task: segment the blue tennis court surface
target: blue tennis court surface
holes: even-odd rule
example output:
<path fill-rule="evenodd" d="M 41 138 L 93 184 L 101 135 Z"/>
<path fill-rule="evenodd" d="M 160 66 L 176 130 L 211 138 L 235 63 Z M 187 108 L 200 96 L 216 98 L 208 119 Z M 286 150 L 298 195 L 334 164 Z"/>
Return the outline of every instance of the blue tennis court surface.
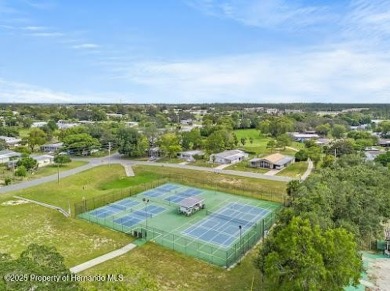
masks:
<path fill-rule="evenodd" d="M 166 193 L 160 191 L 150 190 L 146 192 L 144 192 L 144 194 L 145 196 L 150 197 L 157 197 L 162 196 Z"/>
<path fill-rule="evenodd" d="M 164 199 L 167 201 L 175 203 L 179 203 L 186 198 L 196 196 L 202 193 L 202 191 L 198 189 L 187 189 L 174 195 L 170 196 Z"/>
<path fill-rule="evenodd" d="M 207 242 L 216 244 L 226 248 L 230 247 L 239 237 L 240 233 L 240 225 L 241 227 L 242 235 L 254 225 L 270 213 L 270 211 L 259 207 L 234 202 L 228 204 L 224 207 L 213 213 L 209 213 L 209 215 L 195 224 L 183 231 L 182 234 Z"/>
<path fill-rule="evenodd" d="M 166 184 L 161 186 L 160 186 L 154 189 L 155 190 L 159 190 L 163 192 L 169 192 L 174 190 L 180 188 L 180 186 L 172 184 Z"/>
<path fill-rule="evenodd" d="M 166 208 L 158 206 L 153 205 L 149 205 L 139 210 L 134 211 L 114 220 L 115 223 L 129 227 L 130 227 L 137 224 L 142 222 L 142 221 L 146 220 L 147 217 L 152 217 L 166 210 Z"/>

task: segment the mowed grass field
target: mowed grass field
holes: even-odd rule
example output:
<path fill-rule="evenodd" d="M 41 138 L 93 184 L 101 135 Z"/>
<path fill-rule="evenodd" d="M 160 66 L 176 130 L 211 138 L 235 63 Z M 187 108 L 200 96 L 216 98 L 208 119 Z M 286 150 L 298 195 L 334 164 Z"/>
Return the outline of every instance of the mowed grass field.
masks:
<path fill-rule="evenodd" d="M 133 186 L 145 184 L 160 178 L 169 176 L 178 177 L 185 181 L 195 176 L 206 181 L 216 181 L 225 185 L 229 193 L 229 185 L 251 185 L 262 191 L 269 189 L 281 195 L 285 192 L 285 183 L 215 174 L 212 178 L 209 173 L 179 169 L 168 169 L 164 167 L 156 167 L 140 166 L 134 167 L 135 177 L 125 177 L 124 169 L 119 165 L 97 167 L 74 176 L 62 179 L 59 184 L 53 182 L 16 192 L 0 196 L 0 224 L 2 228 L 0 234 L 0 252 L 10 253 L 14 258 L 31 243 L 38 243 L 56 247 L 59 252 L 65 257 L 65 263 L 70 267 L 84 262 L 130 243 L 134 239 L 126 235 L 77 218 L 66 218 L 58 212 L 33 204 L 9 205 L 3 203 L 15 199 L 11 196 L 17 195 L 57 205 L 66 209 L 75 202 L 94 197 L 119 191 L 126 191 Z M 259 272 L 253 265 L 254 251 L 245 257 L 241 265 L 229 271 L 161 247 L 152 243 L 148 243 L 133 250 L 127 254 L 87 270 L 82 274 L 110 274 L 115 273 L 132 274 L 135 269 L 147 274 L 157 285 L 159 290 L 250 290 L 253 282 L 255 290 L 261 290 Z M 95 283 L 82 283 L 89 290 L 104 290 L 104 284 Z M 130 290 L 134 282 L 126 281 L 126 276 L 122 290 Z"/>
<path fill-rule="evenodd" d="M 279 152 L 286 155 L 293 155 L 297 152 L 288 148 L 281 150 L 273 150 L 273 151 L 269 148 L 267 148 L 267 143 L 274 138 L 260 134 L 258 130 L 254 129 L 241 129 L 239 130 L 233 130 L 238 139 L 239 143 L 238 147 L 249 153 L 253 153 L 251 154 L 254 155 L 262 156 L 270 154 L 274 152 Z M 291 147 L 299 150 L 300 149 L 304 148 L 304 143 L 292 142 Z M 241 138 L 247 138 L 246 142 L 244 146 L 241 143 Z M 253 140 L 252 145 L 249 140 L 251 136 Z"/>

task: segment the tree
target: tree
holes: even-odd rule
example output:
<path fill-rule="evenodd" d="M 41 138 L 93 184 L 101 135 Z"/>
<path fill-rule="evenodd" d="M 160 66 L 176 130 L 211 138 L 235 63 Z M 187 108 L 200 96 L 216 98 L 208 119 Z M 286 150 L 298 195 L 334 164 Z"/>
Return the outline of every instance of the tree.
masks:
<path fill-rule="evenodd" d="M 191 130 L 192 131 L 182 133 L 182 141 L 181 146 L 182 144 L 183 149 L 187 150 L 196 149 L 200 148 L 202 144 L 202 139 L 200 134 L 200 130 L 197 128 L 195 128 Z"/>
<path fill-rule="evenodd" d="M 296 152 L 295 156 L 295 160 L 299 162 L 300 161 L 307 161 L 308 157 L 308 153 L 307 150 L 302 149 L 297 152 Z"/>
<path fill-rule="evenodd" d="M 27 140 L 30 148 L 31 148 L 31 151 L 34 151 L 35 146 L 39 146 L 44 144 L 47 140 L 47 136 L 45 132 L 42 130 L 38 128 L 34 128 L 30 130 Z"/>
<path fill-rule="evenodd" d="M 58 253 L 54 247 L 50 247 L 34 244 L 30 244 L 25 251 L 21 253 L 20 257 L 14 260 L 9 254 L 0 254 L 0 290 L 70 290 L 79 290 L 79 283 L 66 278 L 70 278 L 71 273 L 64 263 L 64 258 Z M 37 276 L 59 276 L 59 278 L 63 278 L 63 280 L 42 281 L 36 279 L 32 280 L 32 275 Z M 6 276 L 17 276 L 24 279 L 22 280 L 6 280 Z"/>
<path fill-rule="evenodd" d="M 287 145 L 288 146 L 291 145 L 292 141 L 290 136 L 287 134 L 282 134 L 277 137 L 277 145 L 275 145 L 279 148 L 281 148 L 285 149 Z"/>
<path fill-rule="evenodd" d="M 4 141 L 6 140 L 0 139 L 0 151 L 3 150 L 7 149 L 7 143 Z"/>
<path fill-rule="evenodd" d="M 25 167 L 22 165 L 18 167 L 17 168 L 15 171 L 15 176 L 21 177 L 25 177 L 27 176 L 27 172 L 26 167 Z"/>
<path fill-rule="evenodd" d="M 205 143 L 205 147 L 208 153 L 214 153 L 222 151 L 226 149 L 232 149 L 235 144 L 236 140 L 235 135 L 234 135 L 229 131 L 222 129 L 224 130 L 219 130 L 215 131 L 208 136 Z M 238 144 L 238 139 L 237 142 Z"/>
<path fill-rule="evenodd" d="M 312 147 L 311 147 L 307 150 L 309 158 L 313 161 L 314 165 L 317 166 L 318 162 L 321 160 L 322 150 L 319 146 L 314 146 Z"/>
<path fill-rule="evenodd" d="M 79 134 L 73 134 L 66 136 L 63 140 L 64 147 L 65 149 L 78 155 L 84 155 L 88 154 L 90 150 L 97 148 L 101 146 L 100 142 L 95 138 L 94 138 L 89 134 L 85 133 L 81 133 Z"/>
<path fill-rule="evenodd" d="M 274 229 L 265 241 L 256 260 L 256 265 L 264 275 L 267 282 L 271 290 L 342 290 L 351 283 L 356 286 L 359 282 L 360 274 L 363 268 L 361 258 L 358 251 L 357 245 L 352 234 L 342 228 L 322 230 L 318 225 L 312 225 L 308 219 L 303 219 L 300 217 L 294 217 L 285 225 Z"/>
<path fill-rule="evenodd" d="M 270 148 L 272 153 L 276 146 L 276 144 L 275 140 L 271 140 L 269 141 L 268 142 L 266 146 L 266 148 Z"/>
<path fill-rule="evenodd" d="M 324 159 L 323 157 L 322 166 L 323 168 L 330 167 L 334 164 L 335 160 L 335 157 L 332 155 L 325 155 Z"/>
<path fill-rule="evenodd" d="M 16 164 L 18 167 L 23 166 L 24 166 L 27 171 L 33 170 L 33 169 L 37 168 L 38 164 L 36 160 L 29 156 L 25 155 L 19 160 L 18 160 Z"/>
<path fill-rule="evenodd" d="M 323 136 L 327 136 L 331 129 L 330 125 L 327 122 L 326 124 L 322 124 L 318 125 L 315 129 L 316 133 Z"/>
<path fill-rule="evenodd" d="M 269 134 L 273 137 L 276 137 L 287 132 L 292 131 L 294 125 L 292 120 L 286 117 L 273 117 L 259 123 L 258 128 L 261 132 L 265 134 Z"/>
<path fill-rule="evenodd" d="M 253 144 L 254 140 L 253 137 L 251 137 L 249 138 L 250 144 Z"/>
<path fill-rule="evenodd" d="M 354 152 L 354 147 L 352 141 L 354 140 L 348 140 L 344 139 L 342 140 L 338 140 L 332 144 L 332 146 L 328 148 L 327 153 L 331 155 L 336 155 L 334 156 L 339 157 L 343 155 L 353 154 L 355 151 Z"/>
<path fill-rule="evenodd" d="M 386 152 L 386 153 L 378 155 L 375 159 L 375 162 L 377 162 L 381 164 L 386 167 L 389 165 L 390 165 L 390 152 Z"/>
<path fill-rule="evenodd" d="M 178 154 L 177 153 L 181 151 L 180 139 L 179 138 L 176 134 L 172 133 L 166 133 L 160 137 L 159 144 L 161 149 L 165 154 L 167 156 L 170 158 L 174 157 Z"/>
<path fill-rule="evenodd" d="M 390 121 L 384 121 L 380 123 L 379 124 L 377 129 L 380 133 L 381 131 L 381 136 L 385 138 L 389 137 L 390 135 Z"/>
<path fill-rule="evenodd" d="M 70 163 L 71 162 L 71 158 L 67 155 L 66 155 L 60 154 L 62 155 L 56 155 L 54 158 L 54 162 L 59 165 L 62 166 L 67 163 Z"/>
<path fill-rule="evenodd" d="M 119 130 L 117 138 L 118 148 L 118 152 L 129 157 L 139 157 L 144 156 L 149 145 L 146 136 L 140 134 L 136 129 L 130 128 L 123 128 Z"/>
<path fill-rule="evenodd" d="M 246 137 L 242 137 L 240 140 L 242 145 L 245 146 L 247 138 Z"/>
<path fill-rule="evenodd" d="M 332 129 L 331 132 L 332 136 L 335 138 L 339 139 L 343 137 L 346 131 L 346 129 L 343 125 L 335 124 Z"/>

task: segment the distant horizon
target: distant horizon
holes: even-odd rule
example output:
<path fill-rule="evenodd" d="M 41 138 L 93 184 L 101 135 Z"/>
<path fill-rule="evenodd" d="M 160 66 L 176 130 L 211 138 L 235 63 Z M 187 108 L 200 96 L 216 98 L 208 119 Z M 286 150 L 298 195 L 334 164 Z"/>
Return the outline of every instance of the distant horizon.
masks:
<path fill-rule="evenodd" d="M 202 102 L 196 103 L 123 103 L 125 102 L 120 103 L 100 102 L 96 103 L 94 102 L 84 103 L 70 102 L 58 103 L 52 102 L 54 103 L 36 102 L 0 102 L 0 105 L 225 105 L 223 104 L 230 105 L 297 105 L 301 104 L 306 105 L 310 104 L 329 105 L 350 105 L 356 107 L 356 106 L 373 105 L 390 105 L 390 103 L 347 103 L 339 102 L 341 103 L 333 102 L 281 102 L 275 103 L 265 102 L 261 103 L 243 102 L 222 102 L 200 103 Z"/>
<path fill-rule="evenodd" d="M 221 103 L 348 103 L 386 104 L 390 98 L 390 58 L 388 52 L 390 48 L 390 18 L 383 12 L 390 11 L 390 1 L 354 0 L 324 1 L 302 0 L 298 1 L 278 0 L 234 0 L 98 1 L 0 0 L 0 101 L 10 103 L 124 103 L 128 104 Z"/>

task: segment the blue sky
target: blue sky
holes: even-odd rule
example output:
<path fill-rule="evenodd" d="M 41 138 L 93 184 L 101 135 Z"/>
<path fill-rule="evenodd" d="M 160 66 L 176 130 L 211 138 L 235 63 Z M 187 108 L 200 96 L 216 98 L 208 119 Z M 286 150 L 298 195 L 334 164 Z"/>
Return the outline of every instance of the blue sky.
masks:
<path fill-rule="evenodd" d="M 258 103 L 291 102 L 390 103 L 390 0 L 348 0 L 326 1 L 312 0 L 153 0 L 135 1 L 57 0 L 0 0 L 0 102 L 38 102 L 177 103 L 244 102 Z"/>

